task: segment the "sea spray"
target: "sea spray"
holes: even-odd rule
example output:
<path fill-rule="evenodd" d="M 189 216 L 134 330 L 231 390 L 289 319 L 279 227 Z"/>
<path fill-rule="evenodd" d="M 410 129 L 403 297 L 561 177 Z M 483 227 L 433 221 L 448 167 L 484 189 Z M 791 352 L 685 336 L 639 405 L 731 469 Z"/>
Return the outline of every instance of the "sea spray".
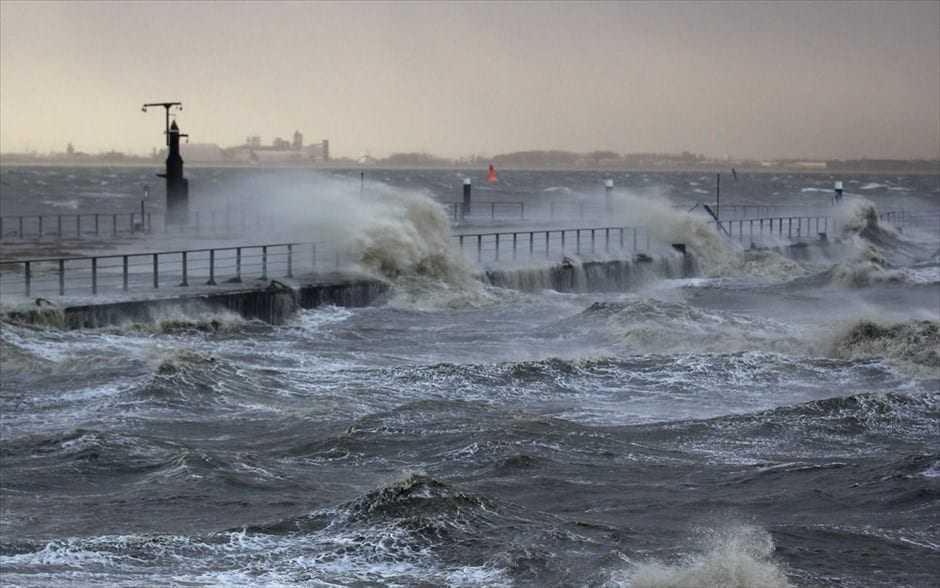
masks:
<path fill-rule="evenodd" d="M 781 568 L 772 559 L 774 544 L 772 538 L 765 530 L 752 526 L 739 525 L 721 529 L 711 529 L 703 532 L 699 553 L 688 555 L 681 562 L 672 565 L 654 561 L 638 564 L 630 575 L 625 585 L 635 588 L 711 588 L 715 587 L 734 588 L 786 588 L 791 586 Z"/>
<path fill-rule="evenodd" d="M 807 273 L 803 267 L 775 251 L 769 250 L 754 251 L 743 249 L 740 244 L 725 239 L 719 234 L 712 221 L 690 214 L 687 210 L 674 208 L 666 198 L 655 194 L 641 195 L 625 191 L 616 191 L 613 196 L 614 216 L 626 225 L 646 227 L 651 238 L 651 244 L 660 252 L 670 253 L 673 243 L 683 243 L 695 259 L 698 270 L 707 277 L 730 276 L 747 276 L 775 280 L 791 279 Z"/>
<path fill-rule="evenodd" d="M 321 175 L 291 178 L 290 183 L 270 176 L 251 189 L 265 193 L 263 202 L 249 201 L 251 206 L 274 219 L 284 231 L 280 238 L 318 242 L 319 270 L 335 269 L 347 273 L 362 274 L 388 283 L 393 287 L 389 302 L 394 305 L 427 310 L 450 307 L 479 306 L 500 299 L 499 294 L 476 279 L 471 268 L 451 247 L 450 224 L 445 209 L 430 192 L 398 188 L 379 182 L 359 182 L 344 178 Z"/>

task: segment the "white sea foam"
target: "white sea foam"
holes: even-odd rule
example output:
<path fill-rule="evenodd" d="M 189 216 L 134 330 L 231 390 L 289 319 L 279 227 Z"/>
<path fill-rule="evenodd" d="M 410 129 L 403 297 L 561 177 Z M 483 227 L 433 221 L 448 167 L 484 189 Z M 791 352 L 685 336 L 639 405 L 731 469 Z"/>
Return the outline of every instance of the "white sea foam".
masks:
<path fill-rule="evenodd" d="M 791 587 L 781 566 L 772 560 L 774 544 L 770 534 L 758 527 L 740 525 L 721 529 L 709 529 L 701 534 L 699 552 L 685 555 L 680 562 L 673 564 L 651 561 L 639 564 L 625 574 L 612 578 L 614 584 L 634 588 L 785 588 Z"/>

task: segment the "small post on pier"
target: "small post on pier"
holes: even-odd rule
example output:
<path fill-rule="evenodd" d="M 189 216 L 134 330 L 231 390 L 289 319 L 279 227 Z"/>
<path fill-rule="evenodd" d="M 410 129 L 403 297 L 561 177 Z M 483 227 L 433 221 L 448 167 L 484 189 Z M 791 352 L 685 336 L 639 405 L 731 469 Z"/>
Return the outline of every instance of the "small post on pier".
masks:
<path fill-rule="evenodd" d="M 150 190 L 149 185 L 144 185 L 143 190 L 143 198 L 140 203 L 140 232 L 146 232 L 146 222 L 145 201 L 149 198 Z"/>
<path fill-rule="evenodd" d="M 470 178 L 465 178 L 463 182 L 463 199 L 461 211 L 461 222 L 470 214 L 471 202 L 471 193 L 472 187 Z"/>
<path fill-rule="evenodd" d="M 720 223 L 720 172 L 716 174 L 716 212 L 715 210 L 716 223 Z"/>
<path fill-rule="evenodd" d="M 834 193 L 833 203 L 837 204 L 841 202 L 843 197 L 843 181 L 836 181 L 834 185 L 834 189 L 835 195 Z"/>
<path fill-rule="evenodd" d="M 605 179 L 605 193 L 606 199 L 605 203 L 606 207 L 606 212 L 609 218 L 613 213 L 613 206 L 612 193 L 614 185 L 613 179 Z"/>

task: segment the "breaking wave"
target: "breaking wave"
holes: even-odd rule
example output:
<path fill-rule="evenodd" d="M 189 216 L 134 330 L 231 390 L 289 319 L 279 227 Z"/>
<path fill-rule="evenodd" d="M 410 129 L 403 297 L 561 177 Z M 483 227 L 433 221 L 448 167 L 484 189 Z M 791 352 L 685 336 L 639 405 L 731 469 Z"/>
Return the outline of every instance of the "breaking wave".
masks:
<path fill-rule="evenodd" d="M 790 351 L 805 347 L 787 325 L 773 320 L 750 317 L 722 311 L 701 309 L 687 304 L 648 299 L 636 299 L 622 303 L 596 303 L 583 312 L 583 316 L 605 318 L 607 328 L 618 337 L 635 353 L 704 353 L 712 352 L 729 353 L 759 349 L 767 351 Z"/>
<path fill-rule="evenodd" d="M 653 240 L 661 250 L 668 252 L 672 243 L 684 243 L 695 260 L 698 271 L 707 277 L 732 276 L 751 277 L 774 281 L 787 280 L 807 274 L 807 270 L 795 261 L 772 249 L 744 249 L 738 244 L 727 241 L 715 230 L 714 223 L 703 217 L 692 216 L 688 211 L 672 207 L 667 199 L 617 192 L 614 201 L 615 214 L 629 225 L 641 225 L 647 227 Z"/>
<path fill-rule="evenodd" d="M 782 567 L 773 561 L 774 543 L 769 533 L 760 528 L 742 525 L 721 529 L 709 529 L 702 533 L 700 552 L 685 556 L 680 562 L 673 564 L 652 561 L 638 564 L 629 574 L 626 584 L 632 588 L 712 588 L 716 587 L 737 588 L 786 588 L 791 586 Z"/>
<path fill-rule="evenodd" d="M 842 358 L 873 357 L 883 357 L 923 367 L 933 371 L 934 377 L 940 377 L 940 321 L 932 320 L 914 320 L 890 324 L 881 324 L 867 319 L 852 324 L 845 330 L 837 335 L 832 343 L 831 352 L 834 356 Z"/>

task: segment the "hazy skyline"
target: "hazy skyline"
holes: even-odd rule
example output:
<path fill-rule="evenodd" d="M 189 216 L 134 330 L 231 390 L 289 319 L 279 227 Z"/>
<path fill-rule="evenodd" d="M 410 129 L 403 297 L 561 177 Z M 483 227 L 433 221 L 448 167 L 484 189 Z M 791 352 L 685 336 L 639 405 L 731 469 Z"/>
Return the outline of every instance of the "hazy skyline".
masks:
<path fill-rule="evenodd" d="M 139 111 L 143 102 L 172 99 L 185 103 L 178 120 L 193 142 L 242 143 L 247 135 L 260 134 L 266 143 L 300 129 L 309 143 L 327 137 L 336 156 L 384 155 L 397 151 L 424 151 L 451 156 L 545 149 L 675 152 L 685 150 L 730 157 L 859 157 L 940 158 L 940 2 L 782 3 L 224 3 L 51 3 L 0 2 L 0 151 L 62 151 L 69 140 L 85 152 L 112 148 L 142 154 L 162 145 L 162 116 Z"/>

